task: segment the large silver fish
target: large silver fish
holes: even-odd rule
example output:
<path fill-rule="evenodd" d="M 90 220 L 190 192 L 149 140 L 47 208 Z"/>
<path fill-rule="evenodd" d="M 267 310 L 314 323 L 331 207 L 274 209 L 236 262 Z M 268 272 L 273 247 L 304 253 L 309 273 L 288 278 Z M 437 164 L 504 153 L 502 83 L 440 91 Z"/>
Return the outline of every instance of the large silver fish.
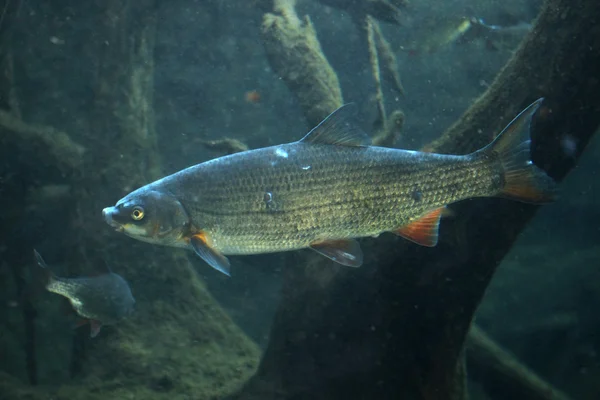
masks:
<path fill-rule="evenodd" d="M 343 107 L 334 112 L 299 141 L 230 155 L 196 165 L 139 188 L 103 211 L 106 222 L 121 232 L 142 241 L 170 246 L 191 248 L 214 268 L 229 274 L 229 263 L 225 255 L 263 253 L 310 248 L 342 264 L 355 267 L 361 265 L 363 256 L 356 238 L 392 232 L 425 246 L 434 246 L 438 239 L 438 225 L 442 211 L 447 204 L 474 197 L 500 196 L 531 203 L 545 203 L 553 198 L 556 183 L 530 161 L 529 125 L 532 117 L 541 103 L 540 99 L 525 109 L 487 147 L 468 155 L 446 155 L 371 146 L 367 136 L 347 120 L 348 108 Z"/>

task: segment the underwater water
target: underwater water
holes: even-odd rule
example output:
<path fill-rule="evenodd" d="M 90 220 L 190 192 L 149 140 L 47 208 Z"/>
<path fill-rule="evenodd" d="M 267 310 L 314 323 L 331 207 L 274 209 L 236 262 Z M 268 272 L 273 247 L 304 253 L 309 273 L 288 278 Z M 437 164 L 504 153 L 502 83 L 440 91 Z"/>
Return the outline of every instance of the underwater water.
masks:
<path fill-rule="evenodd" d="M 103 2 L 0 0 L 0 399 L 413 399 L 417 400 L 600 399 L 600 210 L 600 142 L 594 136 L 600 129 L 600 9 L 593 0 L 423 1 L 386 0 L 114 1 Z"/>

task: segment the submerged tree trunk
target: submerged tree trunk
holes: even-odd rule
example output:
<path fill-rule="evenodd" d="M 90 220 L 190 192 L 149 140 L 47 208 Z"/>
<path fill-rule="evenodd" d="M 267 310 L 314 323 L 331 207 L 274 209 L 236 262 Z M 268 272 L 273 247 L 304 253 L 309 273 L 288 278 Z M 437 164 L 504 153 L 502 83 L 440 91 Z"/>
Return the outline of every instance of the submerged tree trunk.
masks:
<path fill-rule="evenodd" d="M 286 268 L 284 295 L 271 332 L 271 340 L 256 377 L 238 394 L 237 399 L 369 399 L 391 398 L 422 400 L 466 399 L 463 347 L 473 315 L 497 266 L 538 207 L 497 199 L 482 199 L 455 205 L 456 217 L 442 221 L 441 242 L 433 249 L 419 247 L 390 235 L 363 240 L 365 263 L 358 271 L 331 265 L 331 262 L 308 252 L 289 255 L 306 268 Z M 533 134 L 534 160 L 559 181 L 571 169 L 576 158 L 566 154 L 559 144 L 567 131 L 578 144 L 576 157 L 580 155 L 600 122 L 600 90 L 597 72 L 600 68 L 600 36 L 597 23 L 600 19 L 600 8 L 595 0 L 547 0 L 531 33 L 488 90 L 440 139 L 428 146 L 431 151 L 465 154 L 483 146 L 522 109 L 538 97 L 545 96 L 546 100 L 538 114 Z"/>

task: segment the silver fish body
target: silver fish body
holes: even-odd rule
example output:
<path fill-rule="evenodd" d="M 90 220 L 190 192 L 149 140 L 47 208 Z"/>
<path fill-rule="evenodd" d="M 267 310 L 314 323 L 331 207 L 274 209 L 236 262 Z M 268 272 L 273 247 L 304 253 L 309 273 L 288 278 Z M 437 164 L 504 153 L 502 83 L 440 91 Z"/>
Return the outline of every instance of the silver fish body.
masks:
<path fill-rule="evenodd" d="M 372 236 L 407 225 L 428 211 L 465 198 L 495 195 L 503 182 L 501 173 L 492 160 L 475 158 L 471 156 L 453 156 L 374 147 L 361 147 L 318 145 L 297 142 L 222 157 L 184 170 L 143 188 L 142 191 L 156 191 L 172 195 L 183 205 L 192 224 L 209 234 L 211 247 L 224 254 L 253 254 L 305 248 L 320 240 Z"/>
<path fill-rule="evenodd" d="M 378 235 L 383 232 L 393 232 L 422 245 L 431 246 L 437 244 L 437 230 L 443 207 L 454 202 L 475 197 L 501 196 L 533 203 L 542 203 L 553 200 L 555 182 L 530 161 L 529 123 L 542 100 L 538 100 L 517 116 L 491 144 L 476 152 L 466 155 L 446 155 L 368 146 L 368 138 L 345 119 L 346 108 L 339 109 L 299 141 L 225 156 L 193 166 L 137 189 L 102 212 L 108 224 L 136 239 L 169 246 L 192 248 L 213 267 L 228 273 L 229 264 L 224 254 L 253 254 L 310 248 L 344 265 L 359 266 L 362 262 L 362 252 L 354 238 Z"/>

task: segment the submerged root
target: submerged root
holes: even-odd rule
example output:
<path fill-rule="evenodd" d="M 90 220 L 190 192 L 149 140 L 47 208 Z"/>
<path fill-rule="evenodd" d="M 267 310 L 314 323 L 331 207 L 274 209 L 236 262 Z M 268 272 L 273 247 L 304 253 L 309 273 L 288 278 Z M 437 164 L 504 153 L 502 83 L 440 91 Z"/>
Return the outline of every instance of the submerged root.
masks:
<path fill-rule="evenodd" d="M 298 100 L 305 116 L 311 126 L 315 126 L 330 113 L 343 104 L 342 94 L 337 75 L 324 55 L 310 19 L 307 15 L 301 21 L 293 7 L 295 2 L 290 0 L 276 1 L 275 10 L 278 14 L 268 13 L 264 15 L 262 27 L 262 39 L 267 56 L 272 68 L 282 79 Z"/>

